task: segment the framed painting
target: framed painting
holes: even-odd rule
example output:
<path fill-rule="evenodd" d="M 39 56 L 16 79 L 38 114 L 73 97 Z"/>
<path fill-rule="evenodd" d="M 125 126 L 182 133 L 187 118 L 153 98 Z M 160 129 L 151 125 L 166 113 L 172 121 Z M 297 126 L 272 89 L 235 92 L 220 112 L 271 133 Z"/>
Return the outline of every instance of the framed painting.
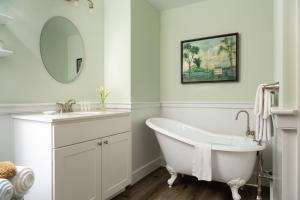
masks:
<path fill-rule="evenodd" d="M 183 84 L 194 83 L 219 82 L 231 82 L 239 80 L 239 33 L 232 33 L 230 34 L 226 34 L 202 38 L 190 40 L 182 41 L 181 44 L 181 81 Z"/>

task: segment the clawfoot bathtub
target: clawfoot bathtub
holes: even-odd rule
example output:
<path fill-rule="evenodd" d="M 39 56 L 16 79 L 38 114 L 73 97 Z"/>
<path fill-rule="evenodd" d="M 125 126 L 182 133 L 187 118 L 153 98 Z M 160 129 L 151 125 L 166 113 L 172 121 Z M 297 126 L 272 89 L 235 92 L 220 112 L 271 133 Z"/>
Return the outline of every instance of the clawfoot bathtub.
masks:
<path fill-rule="evenodd" d="M 249 138 L 237 136 L 220 135 L 196 128 L 177 121 L 165 118 L 151 118 L 146 121 L 147 126 L 154 130 L 167 164 L 167 169 L 172 177 L 167 181 L 170 188 L 176 179 L 178 174 L 192 175 L 192 156 L 194 152 L 194 146 L 198 143 L 208 143 L 212 145 L 212 151 L 211 155 L 212 163 L 212 180 L 226 183 L 231 187 L 232 195 L 234 200 L 240 200 L 241 198 L 238 192 L 239 188 L 245 184 L 250 178 L 254 169 L 256 161 L 256 152 L 264 149 L 265 145 L 260 146 Z"/>

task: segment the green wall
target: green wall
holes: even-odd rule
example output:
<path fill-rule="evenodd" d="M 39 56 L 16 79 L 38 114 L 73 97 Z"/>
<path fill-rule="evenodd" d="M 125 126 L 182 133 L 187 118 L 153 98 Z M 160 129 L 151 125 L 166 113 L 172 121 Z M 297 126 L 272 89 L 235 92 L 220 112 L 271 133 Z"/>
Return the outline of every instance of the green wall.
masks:
<path fill-rule="evenodd" d="M 161 101 L 175 101 L 206 102 L 210 101 L 215 102 L 238 101 L 253 102 L 257 85 L 264 82 L 269 83 L 273 81 L 273 4 L 272 0 L 228 0 L 224 1 L 216 0 L 209 0 L 179 8 L 163 11 L 161 15 L 161 68 L 160 72 L 161 86 Z M 180 79 L 180 41 L 190 39 L 233 32 L 239 32 L 241 44 L 240 55 L 240 82 L 236 83 L 209 83 L 182 85 Z"/>
<path fill-rule="evenodd" d="M 159 102 L 160 98 L 159 60 L 160 54 L 160 12 L 155 9 L 145 0 L 105 0 L 105 26 L 104 30 L 105 34 L 105 86 L 113 93 L 108 99 L 109 102 L 125 103 L 134 102 Z"/>
<path fill-rule="evenodd" d="M 104 29 L 104 38 L 105 48 L 104 53 L 105 61 L 105 85 L 112 93 L 108 99 L 109 102 L 124 103 L 129 103 L 131 100 L 131 0 L 104 0 L 104 18 L 105 22 Z"/>
<path fill-rule="evenodd" d="M 274 80 L 280 82 L 280 86 L 279 101 L 280 107 L 296 108 L 297 104 L 297 54 L 297 43 L 294 41 L 297 41 L 297 15 L 296 11 L 297 7 L 297 0 L 291 0 L 287 1 L 285 0 L 275 0 L 274 3 L 274 68 Z"/>
<path fill-rule="evenodd" d="M 268 83 L 273 81 L 273 0 L 267 0 L 229 0 L 225 1 L 215 0 L 206 1 L 179 8 L 159 12 L 144 0 L 106 0 L 105 6 L 102 0 L 95 0 L 95 10 L 92 14 L 88 12 L 87 4 L 81 1 L 79 8 L 65 1 L 33 0 L 22 1 L 14 0 L 0 0 L 0 11 L 15 17 L 14 21 L 9 25 L 0 27 L 0 39 L 5 41 L 7 48 L 14 50 L 15 54 L 9 58 L 0 59 L 0 103 L 21 103 L 62 101 L 71 98 L 82 100 L 97 101 L 96 89 L 99 84 L 105 84 L 112 92 L 109 101 L 115 102 L 170 101 L 212 101 L 216 102 L 227 101 L 253 101 L 256 88 L 259 83 L 264 82 Z M 180 41 L 195 38 L 231 32 L 239 32 L 241 41 L 240 60 L 240 83 L 226 83 L 181 85 L 180 80 Z M 86 61 L 82 72 L 79 78 L 70 84 L 61 84 L 54 80 L 47 72 L 43 66 L 39 51 L 39 36 L 43 25 L 50 17 L 59 15 L 64 16 L 72 20 L 81 33 L 85 44 Z M 287 97 L 294 94 L 295 80 L 294 76 L 295 67 L 291 70 L 287 69 L 284 78 L 286 86 L 285 95 Z M 104 41 L 105 37 L 105 52 L 104 49 Z M 284 69 L 274 69 L 279 71 Z"/>
<path fill-rule="evenodd" d="M 131 102 L 160 102 L 160 62 L 159 64 L 160 56 L 160 12 L 153 8 L 147 1 L 139 0 L 132 0 L 132 13 L 131 11 L 132 18 L 131 22 L 132 26 L 131 41 L 132 41 L 131 58 L 132 65 L 131 74 Z"/>
<path fill-rule="evenodd" d="M 97 101 L 96 88 L 103 83 L 104 64 L 103 31 L 104 22 L 103 11 L 103 0 L 95 0 L 95 9 L 93 13 L 89 13 L 87 2 L 81 1 L 78 7 L 63 0 L 58 1 L 46 0 L 28 0 L 24 1 L 14 0 L 0 0 L 0 11 L 12 16 L 16 19 L 7 26 L 0 26 L 0 39 L 5 41 L 6 47 L 13 50 L 15 52 L 13 56 L 0 59 L 0 103 L 21 103 L 50 102 L 63 101 L 74 97 L 78 101 L 82 100 Z M 76 80 L 69 84 L 61 84 L 54 80 L 47 72 L 44 67 L 40 56 L 39 47 L 39 41 L 41 30 L 45 22 L 53 16 L 64 16 L 71 20 L 78 28 L 82 35 L 85 46 L 86 60 L 81 76 Z"/>

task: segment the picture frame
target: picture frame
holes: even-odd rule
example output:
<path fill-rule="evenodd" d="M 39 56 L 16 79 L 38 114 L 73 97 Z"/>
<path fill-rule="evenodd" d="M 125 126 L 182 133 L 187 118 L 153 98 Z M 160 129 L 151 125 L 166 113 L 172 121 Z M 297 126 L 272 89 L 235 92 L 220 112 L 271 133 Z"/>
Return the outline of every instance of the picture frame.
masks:
<path fill-rule="evenodd" d="M 239 33 L 231 33 L 206 37 L 189 40 L 181 41 L 181 84 L 204 83 L 232 82 L 239 82 Z"/>

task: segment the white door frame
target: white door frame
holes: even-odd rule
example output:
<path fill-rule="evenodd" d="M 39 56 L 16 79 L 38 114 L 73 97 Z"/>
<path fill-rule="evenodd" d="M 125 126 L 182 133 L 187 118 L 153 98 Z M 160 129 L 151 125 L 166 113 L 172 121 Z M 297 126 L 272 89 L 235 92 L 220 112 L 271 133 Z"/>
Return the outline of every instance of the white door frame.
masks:
<path fill-rule="evenodd" d="M 297 15 L 296 24 L 296 31 L 297 31 L 296 36 L 296 40 L 297 46 L 296 53 L 297 77 L 297 98 L 298 106 L 297 104 L 298 111 L 298 115 L 297 117 L 298 121 L 297 142 L 297 174 L 295 175 L 297 178 L 297 197 L 299 200 L 300 196 L 300 176 L 299 178 L 300 172 L 300 157 L 299 159 L 300 153 L 300 137 L 299 133 L 300 127 L 300 117 L 299 113 L 300 109 L 300 23 L 300 4 L 299 0 L 298 0 L 296 4 L 296 17 Z"/>

